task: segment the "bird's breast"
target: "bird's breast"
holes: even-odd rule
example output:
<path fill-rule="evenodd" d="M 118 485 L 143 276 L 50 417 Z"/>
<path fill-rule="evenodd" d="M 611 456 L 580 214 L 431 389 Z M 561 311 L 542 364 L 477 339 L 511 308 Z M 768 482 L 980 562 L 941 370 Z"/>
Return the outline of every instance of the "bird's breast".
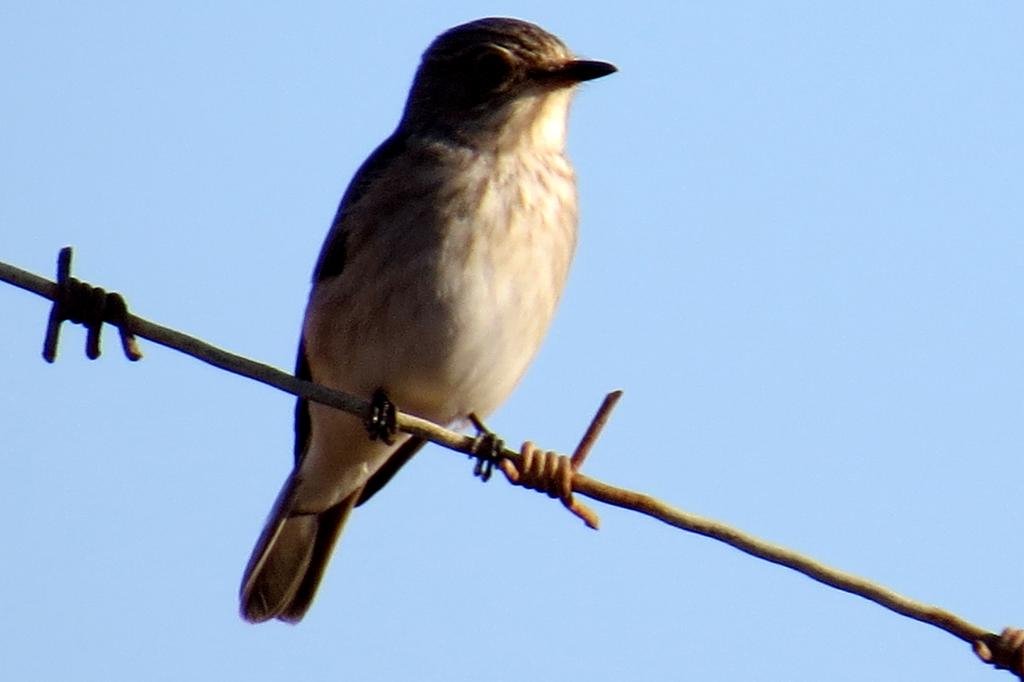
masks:
<path fill-rule="evenodd" d="M 325 381 L 361 394 L 383 386 L 402 409 L 445 423 L 474 412 L 484 415 L 496 408 L 514 388 L 543 339 L 562 291 L 576 242 L 576 190 L 571 167 L 560 153 L 487 154 L 466 152 L 448 167 L 435 167 L 430 175 L 406 182 L 404 200 L 381 206 L 363 222 L 373 228 L 353 235 L 344 272 L 312 295 L 306 329 L 307 346 L 327 361 L 312 364 L 325 367 Z"/>
<path fill-rule="evenodd" d="M 439 293 L 449 314 L 450 342 L 443 352 L 445 375 L 454 393 L 466 399 L 456 410 L 460 416 L 471 410 L 484 415 L 498 406 L 513 389 L 542 342 L 563 289 L 576 241 L 576 197 L 572 173 L 562 156 L 526 154 L 484 162 L 466 180 L 468 187 L 451 200 L 454 209 L 439 257 Z"/>

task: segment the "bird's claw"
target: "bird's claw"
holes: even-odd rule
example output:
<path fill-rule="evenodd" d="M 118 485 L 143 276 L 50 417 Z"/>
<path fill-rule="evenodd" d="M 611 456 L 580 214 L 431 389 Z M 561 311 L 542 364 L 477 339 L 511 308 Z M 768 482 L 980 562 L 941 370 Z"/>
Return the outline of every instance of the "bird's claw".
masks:
<path fill-rule="evenodd" d="M 397 409 L 383 388 L 378 388 L 374 393 L 371 400 L 369 412 L 364 423 L 371 440 L 380 440 L 389 445 L 393 444 L 395 435 L 397 431 Z"/>
<path fill-rule="evenodd" d="M 479 477 L 484 482 L 488 481 L 492 474 L 495 466 L 500 460 L 505 447 L 504 441 L 488 428 L 478 416 L 470 413 L 469 418 L 477 432 L 472 447 L 472 454 L 469 456 L 476 459 L 473 475 Z"/>

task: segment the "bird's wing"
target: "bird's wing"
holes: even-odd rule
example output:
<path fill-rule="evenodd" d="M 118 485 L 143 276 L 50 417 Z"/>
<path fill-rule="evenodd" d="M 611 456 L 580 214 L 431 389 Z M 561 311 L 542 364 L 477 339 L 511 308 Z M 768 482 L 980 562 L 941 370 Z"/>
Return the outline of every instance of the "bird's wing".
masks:
<path fill-rule="evenodd" d="M 367 190 L 405 149 L 406 142 L 404 137 L 394 134 L 378 146 L 356 172 L 341 200 L 330 231 L 324 243 L 313 273 L 313 285 L 315 286 L 322 281 L 340 274 L 344 268 L 346 253 L 347 216 L 351 208 L 356 205 L 365 194 Z"/>
<path fill-rule="evenodd" d="M 346 258 L 346 218 L 350 210 L 365 194 L 367 190 L 381 175 L 397 156 L 401 155 L 405 148 L 405 139 L 394 133 L 374 151 L 356 172 L 342 198 L 330 231 L 323 245 L 313 273 L 313 286 L 315 287 L 325 280 L 337 276 L 343 271 Z M 370 480 L 366 489 L 359 499 L 359 503 L 364 502 L 380 489 L 423 444 L 423 440 L 412 438 L 400 447 L 394 454 Z M 305 453 L 310 440 L 311 422 L 308 403 L 305 399 L 298 398 L 295 411 L 295 439 L 294 454 L 297 467 Z M 296 377 L 309 381 L 313 380 L 304 342 L 300 338 L 295 371 Z"/>

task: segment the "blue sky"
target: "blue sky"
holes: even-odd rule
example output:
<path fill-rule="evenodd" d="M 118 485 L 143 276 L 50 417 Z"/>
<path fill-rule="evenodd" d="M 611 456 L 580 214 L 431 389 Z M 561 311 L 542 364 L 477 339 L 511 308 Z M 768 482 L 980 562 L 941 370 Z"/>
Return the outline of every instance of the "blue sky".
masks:
<path fill-rule="evenodd" d="M 394 126 L 422 48 L 443 29 L 483 15 L 529 18 L 559 35 L 583 56 L 614 61 L 621 73 L 584 86 L 574 105 L 569 143 L 581 186 L 581 240 L 569 286 L 548 340 L 520 388 L 489 423 L 506 438 L 570 451 L 607 389 L 627 393 L 586 467 L 589 474 L 729 522 L 997 629 L 1024 621 L 1020 542 L 1024 428 L 1024 95 L 1024 6 L 1017 2 L 777 3 L 584 3 L 570 2 L 325 3 L 0 4 L 0 186 L 0 259 L 48 275 L 61 245 L 75 245 L 77 276 L 125 294 L 135 313 L 278 367 L 290 369 L 313 259 L 354 168 Z M 247 625 L 235 613 L 241 569 L 292 457 L 290 397 L 148 343 L 138 365 L 123 360 L 111 335 L 101 361 L 85 361 L 80 329 L 66 329 L 56 366 L 38 358 L 47 308 L 43 299 L 0 285 L 0 359 L 6 390 L 0 392 L 0 512 L 7 520 L 0 583 L 0 661 L 11 679 L 718 680 L 1009 679 L 976 663 L 966 645 L 944 634 L 725 547 L 623 511 L 597 506 L 604 528 L 595 534 L 543 496 L 472 479 L 467 459 L 429 448 L 350 522 L 313 610 L 301 626 Z"/>

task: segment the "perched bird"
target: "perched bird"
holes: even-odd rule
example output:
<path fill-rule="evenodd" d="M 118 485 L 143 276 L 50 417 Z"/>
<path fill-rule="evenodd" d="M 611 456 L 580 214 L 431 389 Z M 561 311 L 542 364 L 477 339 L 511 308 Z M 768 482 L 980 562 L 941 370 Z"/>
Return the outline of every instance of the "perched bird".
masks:
<path fill-rule="evenodd" d="M 297 357 L 296 376 L 370 399 L 379 418 L 370 428 L 348 413 L 299 399 L 295 417 L 295 463 L 253 551 L 240 588 L 241 612 L 246 621 L 299 621 L 308 610 L 341 529 L 353 507 L 368 499 L 424 444 L 421 439 L 386 431 L 387 415 L 394 407 L 444 425 L 493 411 L 515 387 L 543 339 L 564 285 L 576 242 L 577 211 L 574 172 L 564 153 L 568 109 L 575 85 L 616 71 L 610 63 L 577 59 L 557 37 L 526 21 L 489 17 L 452 28 L 435 39 L 424 54 L 397 129 L 364 162 L 347 188 L 316 264 Z"/>

